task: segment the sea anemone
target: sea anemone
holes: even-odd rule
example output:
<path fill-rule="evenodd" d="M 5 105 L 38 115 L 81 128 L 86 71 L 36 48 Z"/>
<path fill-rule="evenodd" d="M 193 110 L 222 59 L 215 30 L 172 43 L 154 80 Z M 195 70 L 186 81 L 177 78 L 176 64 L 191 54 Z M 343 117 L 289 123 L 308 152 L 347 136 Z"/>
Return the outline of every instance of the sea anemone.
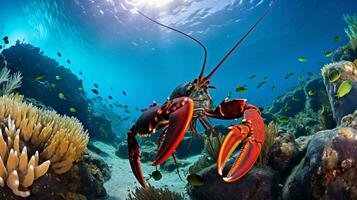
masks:
<path fill-rule="evenodd" d="M 10 189 L 18 196 L 29 196 L 30 194 L 26 188 L 31 185 L 34 180 L 45 174 L 50 167 L 53 172 L 57 174 L 61 174 L 67 172 L 73 166 L 74 162 L 81 160 L 89 139 L 87 132 L 85 132 L 82 125 L 77 119 L 59 115 L 53 111 L 43 110 L 22 101 L 22 96 L 14 95 L 7 96 L 5 95 L 0 97 L 0 154 L 1 158 L 0 167 L 0 186 L 4 186 L 5 181 Z M 34 154 L 28 162 L 27 156 L 28 152 L 30 155 Z M 42 164 L 38 165 L 39 161 L 44 161 Z M 21 187 L 21 191 L 17 188 Z"/>
<path fill-rule="evenodd" d="M 138 188 L 134 191 L 129 194 L 128 200 L 183 200 L 184 198 L 181 194 L 174 192 L 168 190 L 167 188 L 163 189 L 164 188 L 157 189 L 153 187 L 149 186 L 147 189 L 143 188 Z"/>

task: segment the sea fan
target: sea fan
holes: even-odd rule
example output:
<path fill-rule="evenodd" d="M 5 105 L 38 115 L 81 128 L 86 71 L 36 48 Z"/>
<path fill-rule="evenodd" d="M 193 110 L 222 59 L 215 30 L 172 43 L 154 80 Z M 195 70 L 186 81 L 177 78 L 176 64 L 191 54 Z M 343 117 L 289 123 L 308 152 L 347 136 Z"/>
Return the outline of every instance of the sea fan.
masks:
<path fill-rule="evenodd" d="M 2 85 L 0 92 L 0 95 L 7 95 L 11 93 L 16 89 L 20 87 L 21 87 L 22 80 L 22 76 L 20 72 L 15 73 L 11 75 L 10 74 L 10 70 L 7 68 L 5 67 L 1 69 L 0 74 L 0 85 Z"/>

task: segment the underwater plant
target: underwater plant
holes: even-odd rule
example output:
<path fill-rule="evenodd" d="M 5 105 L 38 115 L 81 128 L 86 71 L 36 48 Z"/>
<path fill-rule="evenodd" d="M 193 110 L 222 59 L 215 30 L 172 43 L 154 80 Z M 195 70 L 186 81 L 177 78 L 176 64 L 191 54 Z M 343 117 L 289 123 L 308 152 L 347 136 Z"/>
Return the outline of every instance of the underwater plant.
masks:
<path fill-rule="evenodd" d="M 21 87 L 22 80 L 22 76 L 20 72 L 17 72 L 11 75 L 10 76 L 10 71 L 6 66 L 2 68 L 0 72 L 0 83 L 1 87 L 0 91 L 0 95 L 7 95 L 11 93 L 16 89 L 20 87 Z"/>
<path fill-rule="evenodd" d="M 279 129 L 277 125 L 273 122 L 270 122 L 267 127 L 266 130 L 266 138 L 265 142 L 263 146 L 260 154 L 257 161 L 257 164 L 261 166 L 267 166 L 268 161 L 271 154 L 273 145 L 276 137 L 277 137 Z"/>
<path fill-rule="evenodd" d="M 157 189 L 151 186 L 148 186 L 148 188 L 136 188 L 136 190 L 129 193 L 129 195 L 128 200 L 182 200 L 184 199 L 183 195 L 180 194 L 176 192 L 173 192 L 167 189 L 168 188 L 163 188 Z"/>
<path fill-rule="evenodd" d="M 203 152 L 205 154 L 215 162 L 216 161 L 217 161 L 218 154 L 220 149 L 220 140 L 216 137 L 211 137 L 208 139 L 209 138 L 205 139 L 205 140 Z M 219 133 L 218 137 L 223 140 L 224 140 L 224 137 L 220 134 Z"/>
<path fill-rule="evenodd" d="M 347 23 L 348 27 L 349 28 L 345 28 L 345 31 L 348 36 L 349 37 L 351 41 L 355 39 L 357 39 L 357 15 L 353 14 L 355 15 L 351 15 L 345 14 L 347 15 L 343 15 L 343 20 Z"/>

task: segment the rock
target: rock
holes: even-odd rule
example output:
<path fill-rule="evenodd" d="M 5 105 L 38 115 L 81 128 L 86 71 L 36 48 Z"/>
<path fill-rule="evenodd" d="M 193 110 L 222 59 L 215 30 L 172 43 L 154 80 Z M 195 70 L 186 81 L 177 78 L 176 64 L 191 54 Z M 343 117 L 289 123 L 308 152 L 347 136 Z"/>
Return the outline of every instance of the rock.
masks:
<path fill-rule="evenodd" d="M 290 134 L 286 133 L 280 133 L 276 138 L 274 143 L 272 147 L 271 154 L 268 163 L 269 167 L 270 165 L 274 170 L 279 171 L 279 172 L 282 177 L 286 177 L 290 172 L 291 170 L 297 163 L 299 152 L 299 147 L 295 140 L 294 136 Z"/>
<path fill-rule="evenodd" d="M 127 141 L 123 141 L 117 145 L 117 148 L 115 153 L 119 158 L 128 159 L 128 146 Z"/>
<path fill-rule="evenodd" d="M 298 199 L 357 199 L 357 168 L 356 164 L 357 160 L 357 156 L 356 152 L 357 146 L 357 130 L 350 127 L 339 127 L 332 130 L 326 130 L 318 132 L 312 137 L 307 149 L 306 154 L 298 166 L 296 166 L 284 185 L 283 192 L 283 199 L 289 200 Z"/>
<path fill-rule="evenodd" d="M 351 41 L 349 43 L 341 47 L 340 47 L 334 52 L 332 60 L 334 62 L 346 61 L 350 61 L 353 62 L 357 57 L 357 48 L 354 48 Z M 357 41 L 353 42 L 356 43 L 356 42 Z"/>
<path fill-rule="evenodd" d="M 190 137 L 184 137 L 179 146 L 176 150 L 175 155 L 177 155 L 178 158 L 187 158 L 196 155 L 200 154 L 202 152 L 204 145 L 204 140 L 201 139 L 197 137 L 188 136 Z"/>
<path fill-rule="evenodd" d="M 338 125 L 339 124 L 343 116 L 353 113 L 357 108 L 357 68 L 355 64 L 351 62 L 347 61 L 342 61 L 337 63 L 332 63 L 325 66 L 322 71 L 323 73 L 323 79 L 329 98 L 330 104 L 332 109 L 333 115 Z M 338 88 L 342 82 L 347 80 L 351 81 L 352 87 L 351 91 L 343 97 L 339 98 L 336 95 Z M 333 82 L 329 82 L 329 74 L 334 71 L 338 71 L 341 75 L 337 81 Z"/>
<path fill-rule="evenodd" d="M 341 126 L 344 127 L 351 127 L 357 130 L 357 110 L 352 114 L 350 114 L 343 117 L 341 121 Z"/>
<path fill-rule="evenodd" d="M 89 151 L 84 157 L 84 162 L 89 166 L 87 167 L 91 170 L 91 174 L 96 177 L 96 179 L 104 183 L 104 182 L 108 181 L 111 177 L 111 172 L 109 167 L 107 163 L 105 163 L 103 159 L 99 156 L 96 154 Z"/>
<path fill-rule="evenodd" d="M 177 167 L 180 168 L 187 166 L 189 163 L 187 161 L 183 160 L 178 160 L 177 158 L 177 166 L 175 163 L 173 159 L 172 158 L 168 158 L 170 159 L 167 159 L 164 163 L 160 165 L 160 169 L 165 171 L 168 172 L 172 172 L 177 170 Z"/>
<path fill-rule="evenodd" d="M 304 110 L 305 107 L 306 97 L 304 90 L 302 88 L 298 87 L 276 98 L 273 102 L 272 106 L 262 113 L 266 113 L 273 114 L 276 116 L 274 118 L 281 116 L 292 117 L 303 110 Z M 270 118 L 268 117 L 266 116 L 266 118 Z"/>
<path fill-rule="evenodd" d="M 23 77 L 22 82 L 22 86 L 17 91 L 26 97 L 34 99 L 47 107 L 50 107 L 59 113 L 64 115 L 73 116 L 79 119 L 83 124 L 85 128 L 89 130 L 89 133 L 92 139 L 100 140 L 111 144 L 115 144 L 119 141 L 111 126 L 111 122 L 104 117 L 96 116 L 90 111 L 91 106 L 84 92 L 77 89 L 83 87 L 82 82 L 76 75 L 53 59 L 46 56 L 40 51 L 40 49 L 29 44 L 17 42 L 16 45 L 3 50 L 0 56 L 0 65 L 4 65 L 2 61 L 5 56 L 7 63 L 7 67 L 13 72 L 21 72 Z M 63 93 L 66 99 L 66 100 L 61 99 L 58 97 L 59 93 Z M 44 75 L 43 80 L 36 80 L 36 77 Z M 70 109 L 72 107 L 76 108 L 76 112 L 71 112 Z M 60 80 L 56 80 L 56 76 L 60 76 Z"/>
<path fill-rule="evenodd" d="M 203 199 L 208 200 L 227 199 L 232 200 L 251 200 L 272 199 L 276 199 L 277 195 L 276 188 L 278 180 L 278 175 L 273 171 L 269 169 L 254 167 L 243 177 L 238 181 L 231 183 L 225 183 L 222 179 L 217 173 L 216 165 L 213 165 L 197 173 L 205 179 L 205 184 L 201 186 L 192 187 L 192 186 L 188 188 L 188 192 L 190 196 L 193 200 L 199 200 Z M 227 174 L 227 171 L 223 173 Z"/>
<path fill-rule="evenodd" d="M 306 109 L 310 109 L 315 112 L 317 112 L 325 105 L 329 105 L 328 95 L 327 95 L 323 81 L 321 77 L 318 77 L 307 82 L 305 86 L 305 91 L 307 99 Z M 314 93 L 314 95 L 307 95 L 309 91 L 313 91 Z"/>

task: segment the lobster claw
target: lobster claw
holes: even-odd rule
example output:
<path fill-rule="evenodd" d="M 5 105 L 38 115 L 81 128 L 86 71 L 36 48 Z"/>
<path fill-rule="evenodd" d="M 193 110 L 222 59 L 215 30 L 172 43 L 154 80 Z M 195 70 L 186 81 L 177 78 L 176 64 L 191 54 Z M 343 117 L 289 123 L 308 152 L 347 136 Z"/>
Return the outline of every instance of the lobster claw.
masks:
<path fill-rule="evenodd" d="M 158 150 L 155 156 L 154 161 L 152 164 L 154 166 L 162 164 L 168 157 L 172 155 L 182 140 L 185 134 L 193 115 L 193 101 L 189 98 L 178 98 L 173 100 L 173 102 L 168 111 L 170 112 L 169 117 L 169 122 L 167 127 L 162 134 L 164 134 L 160 142 Z"/>
<path fill-rule="evenodd" d="M 230 157 L 239 145 L 243 142 L 243 146 L 240 153 L 237 158 L 232 167 L 229 171 L 226 177 L 222 177 L 225 182 L 233 182 L 239 179 L 247 173 L 252 168 L 258 157 L 262 148 L 265 138 L 265 130 L 264 123 L 259 113 L 256 109 L 249 109 L 244 111 L 243 120 L 243 124 L 237 125 L 230 127 L 230 131 L 224 140 L 220 149 L 217 160 L 217 169 L 219 174 L 221 175 L 225 165 Z"/>

